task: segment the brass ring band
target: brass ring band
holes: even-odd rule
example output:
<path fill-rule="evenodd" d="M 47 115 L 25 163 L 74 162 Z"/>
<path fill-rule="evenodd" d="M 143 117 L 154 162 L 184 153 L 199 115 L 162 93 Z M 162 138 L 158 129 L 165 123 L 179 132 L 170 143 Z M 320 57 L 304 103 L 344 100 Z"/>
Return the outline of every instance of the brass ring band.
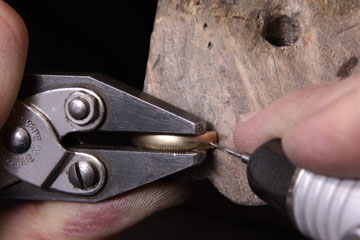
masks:
<path fill-rule="evenodd" d="M 209 143 L 217 143 L 217 135 L 215 131 L 209 131 L 204 134 L 199 136 L 174 135 L 150 134 L 137 134 L 132 136 L 132 141 L 134 145 L 141 148 L 154 150 L 175 151 L 185 151 L 197 149 L 204 150 L 214 148 Z"/>

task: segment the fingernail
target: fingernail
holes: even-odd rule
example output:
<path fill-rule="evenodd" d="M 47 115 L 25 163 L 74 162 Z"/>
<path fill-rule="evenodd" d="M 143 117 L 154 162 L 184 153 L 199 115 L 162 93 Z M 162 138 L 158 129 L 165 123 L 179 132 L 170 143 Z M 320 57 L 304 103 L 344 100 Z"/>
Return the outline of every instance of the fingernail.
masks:
<path fill-rule="evenodd" d="M 259 110 L 255 111 L 244 113 L 239 116 L 241 122 L 245 122 L 247 121 L 256 115 L 259 111 L 257 111 Z"/>

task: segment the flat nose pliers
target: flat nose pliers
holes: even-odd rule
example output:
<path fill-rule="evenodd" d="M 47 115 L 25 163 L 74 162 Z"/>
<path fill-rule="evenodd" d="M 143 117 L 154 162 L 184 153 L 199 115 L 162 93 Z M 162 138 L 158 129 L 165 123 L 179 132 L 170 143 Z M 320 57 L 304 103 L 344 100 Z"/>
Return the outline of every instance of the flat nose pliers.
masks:
<path fill-rule="evenodd" d="M 161 134 L 195 136 L 202 135 L 206 130 L 206 122 L 173 106 L 103 75 L 72 75 L 25 75 L 18 99 L 0 134 L 0 196 L 5 198 L 42 199 L 89 202 L 97 202 L 114 196 L 199 164 L 206 158 L 206 150 L 174 151 L 162 151 L 148 150 L 133 146 L 123 146 L 120 138 L 125 138 L 130 134 Z M 103 136 L 104 141 L 98 140 L 96 144 L 89 144 L 80 134 L 97 140 L 98 136 Z M 103 142 L 112 142 L 104 147 Z M 115 139 L 114 134 L 119 134 Z"/>

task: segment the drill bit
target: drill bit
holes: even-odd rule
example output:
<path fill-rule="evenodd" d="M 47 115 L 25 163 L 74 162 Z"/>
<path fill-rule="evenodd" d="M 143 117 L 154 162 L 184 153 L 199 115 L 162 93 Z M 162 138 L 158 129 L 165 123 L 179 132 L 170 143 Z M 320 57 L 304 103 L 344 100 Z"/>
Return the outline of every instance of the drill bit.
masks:
<path fill-rule="evenodd" d="M 211 146 L 224 152 L 239 158 L 243 161 L 242 162 L 247 164 L 249 162 L 251 155 L 247 153 L 239 153 L 229 149 L 217 144 L 210 142 L 212 143 L 209 143 Z"/>

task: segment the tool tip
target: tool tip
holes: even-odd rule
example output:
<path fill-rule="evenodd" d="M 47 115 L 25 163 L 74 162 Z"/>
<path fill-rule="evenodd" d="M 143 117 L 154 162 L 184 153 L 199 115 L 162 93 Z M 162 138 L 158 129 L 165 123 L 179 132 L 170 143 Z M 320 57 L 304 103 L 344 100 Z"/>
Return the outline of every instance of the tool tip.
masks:
<path fill-rule="evenodd" d="M 218 149 L 224 152 L 232 155 L 237 157 L 241 159 L 242 161 L 243 162 L 247 164 L 249 162 L 250 158 L 250 154 L 244 153 L 239 153 L 229 149 L 217 144 L 210 142 L 209 144 L 213 147 Z"/>

